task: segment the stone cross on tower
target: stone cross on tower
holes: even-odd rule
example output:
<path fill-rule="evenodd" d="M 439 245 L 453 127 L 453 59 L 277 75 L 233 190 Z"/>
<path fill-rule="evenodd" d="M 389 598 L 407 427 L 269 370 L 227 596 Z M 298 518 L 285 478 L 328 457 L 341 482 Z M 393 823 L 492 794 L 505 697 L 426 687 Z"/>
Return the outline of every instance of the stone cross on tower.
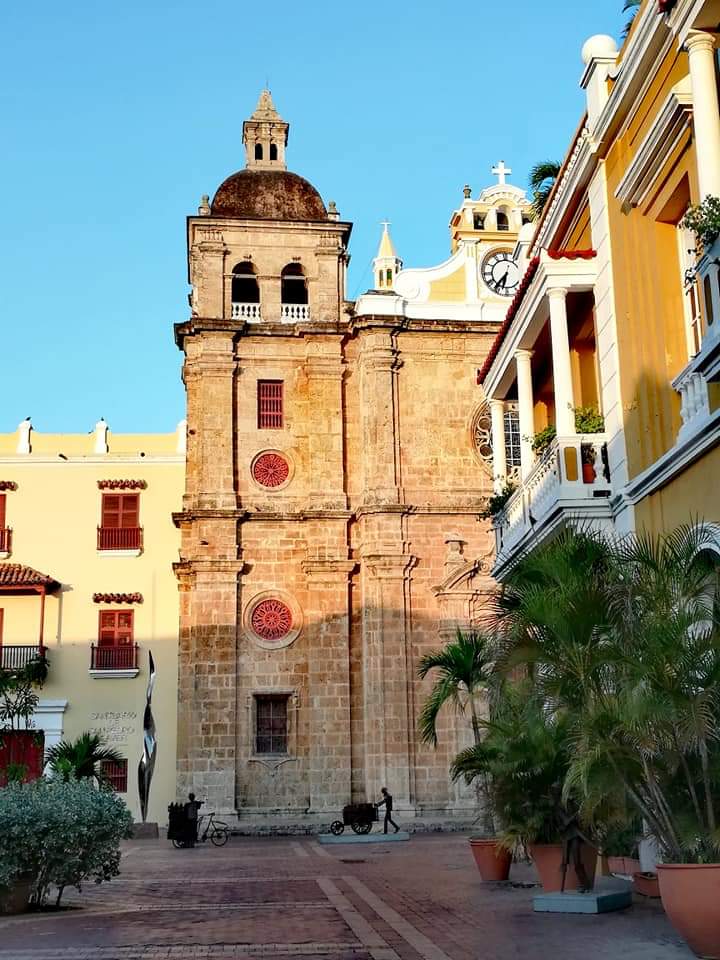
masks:
<path fill-rule="evenodd" d="M 500 185 L 504 185 L 506 182 L 506 175 L 512 174 L 512 169 L 506 166 L 504 160 L 501 160 L 499 164 L 492 168 L 491 173 L 494 175 L 498 176 Z"/>

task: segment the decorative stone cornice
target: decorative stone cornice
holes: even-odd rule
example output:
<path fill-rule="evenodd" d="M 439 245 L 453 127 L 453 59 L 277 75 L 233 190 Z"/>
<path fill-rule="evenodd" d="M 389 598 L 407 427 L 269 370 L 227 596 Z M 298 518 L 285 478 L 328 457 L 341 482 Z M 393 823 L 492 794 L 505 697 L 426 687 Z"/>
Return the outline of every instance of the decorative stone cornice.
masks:
<path fill-rule="evenodd" d="M 105 490 L 131 490 L 129 491 L 143 490 L 147 488 L 147 482 L 142 479 L 137 480 L 125 479 L 111 479 L 107 480 L 97 480 L 98 489 Z"/>
<path fill-rule="evenodd" d="M 301 567 L 310 583 L 330 583 L 345 582 L 358 564 L 355 560 L 335 559 L 309 559 L 301 562 Z"/>
<path fill-rule="evenodd" d="M 142 604 L 144 601 L 143 595 L 139 592 L 129 593 L 98 593 L 93 593 L 93 602 L 99 604 L 99 603 L 118 604 Z"/>

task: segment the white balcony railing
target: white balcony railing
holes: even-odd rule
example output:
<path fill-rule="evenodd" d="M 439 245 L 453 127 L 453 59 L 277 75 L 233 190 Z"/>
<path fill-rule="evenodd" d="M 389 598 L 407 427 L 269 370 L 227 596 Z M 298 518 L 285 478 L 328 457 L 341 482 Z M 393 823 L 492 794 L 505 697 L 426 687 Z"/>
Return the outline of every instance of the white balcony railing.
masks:
<path fill-rule="evenodd" d="M 607 455 L 607 436 L 603 434 L 584 434 L 556 439 L 507 503 L 503 512 L 495 518 L 496 552 L 496 569 L 504 567 L 526 549 L 527 540 L 533 536 L 542 537 L 543 533 L 568 520 L 578 523 L 609 515 L 609 498 L 612 492 Z"/>
<path fill-rule="evenodd" d="M 249 322 L 259 322 L 261 319 L 261 308 L 259 303 L 232 303 L 232 319 L 243 319 Z"/>
<path fill-rule="evenodd" d="M 309 305 L 305 304 L 281 304 L 281 322 L 290 323 L 301 321 L 308 321 L 310 318 L 310 312 Z"/>

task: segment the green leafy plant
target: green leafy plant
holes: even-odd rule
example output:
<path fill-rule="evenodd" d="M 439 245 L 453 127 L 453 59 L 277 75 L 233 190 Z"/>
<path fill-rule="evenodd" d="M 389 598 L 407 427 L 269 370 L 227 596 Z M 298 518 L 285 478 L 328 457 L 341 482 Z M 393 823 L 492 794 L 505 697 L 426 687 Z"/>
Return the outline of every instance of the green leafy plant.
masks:
<path fill-rule="evenodd" d="M 605 429 L 605 421 L 603 416 L 594 405 L 588 405 L 575 408 L 573 410 L 575 421 L 575 428 L 578 434 L 591 434 L 602 433 Z"/>
<path fill-rule="evenodd" d="M 711 247 L 720 233 L 720 198 L 708 195 L 699 205 L 690 206 L 680 224 L 682 228 L 692 231 L 700 248 L 705 250 Z"/>
<path fill-rule="evenodd" d="M 13 670 L 0 670 L 0 730 L 12 730 L 19 729 L 21 720 L 27 726 L 39 702 L 39 698 L 36 688 L 41 688 L 47 677 L 49 664 L 45 655 L 32 658 L 24 667 Z"/>
<path fill-rule="evenodd" d="M 684 526 L 662 537 L 632 536 L 618 543 L 588 532 L 567 532 L 524 557 L 510 573 L 498 601 L 497 624 L 501 634 L 502 661 L 508 669 L 524 665 L 531 673 L 535 690 L 550 712 L 567 718 L 572 749 L 563 794 L 577 798 L 584 822 L 614 822 L 630 802 L 658 842 L 666 862 L 717 862 L 720 852 L 718 824 L 720 773 L 720 605 L 716 602 L 718 576 L 712 531 L 702 524 Z"/>
<path fill-rule="evenodd" d="M 65 781 L 71 780 L 90 779 L 100 783 L 103 779 L 101 768 L 103 762 L 118 762 L 123 758 L 116 750 L 107 746 L 102 737 L 94 733 L 85 731 L 73 742 L 61 741 L 47 750 L 46 761 L 54 775 Z"/>
<path fill-rule="evenodd" d="M 623 12 L 631 11 L 630 16 L 625 25 L 622 34 L 622 38 L 624 39 L 628 36 L 636 15 L 641 4 L 641 0 L 625 0 L 623 8 Z"/>
<path fill-rule="evenodd" d="M 561 169 L 561 164 L 556 161 L 542 161 L 532 167 L 529 177 L 529 190 L 532 197 L 532 205 L 533 219 L 538 220 L 541 216 L 546 205 L 555 182 Z"/>
<path fill-rule="evenodd" d="M 491 636 L 481 632 L 463 633 L 458 631 L 456 639 L 442 648 L 427 654 L 421 660 L 418 667 L 418 676 L 423 679 L 433 672 L 433 686 L 419 715 L 419 731 L 421 740 L 425 743 L 438 746 L 437 722 L 440 712 L 448 706 L 463 714 L 469 712 L 474 741 L 477 746 L 481 738 L 480 698 L 488 689 L 493 670 L 494 654 Z M 483 827 L 488 834 L 493 832 L 493 821 L 486 784 L 483 784 Z"/>
<path fill-rule="evenodd" d="M 504 484 L 500 491 L 485 499 L 480 515 L 481 519 L 492 519 L 499 515 L 504 509 L 507 503 L 517 489 L 517 484 L 511 480 L 505 480 Z"/>
<path fill-rule="evenodd" d="M 33 877 L 32 903 L 38 907 L 47 901 L 51 888 L 57 889 L 55 904 L 59 903 L 66 886 L 78 887 L 89 878 L 98 884 L 119 874 L 120 841 L 131 834 L 132 816 L 121 799 L 111 791 L 95 789 L 87 780 L 65 782 L 41 779 L 28 784 L 12 784 L 0 790 L 0 887 L 9 887 L 24 877 Z"/>
<path fill-rule="evenodd" d="M 533 436 L 532 441 L 532 450 L 538 456 L 542 456 L 547 449 L 551 446 L 557 435 L 555 424 L 550 424 L 544 428 Z"/>
<path fill-rule="evenodd" d="M 577 805 L 563 793 L 569 765 L 569 723 L 563 714 L 549 712 L 528 682 L 511 682 L 504 685 L 501 696 L 491 709 L 489 718 L 480 720 L 481 740 L 456 757 L 451 767 L 452 780 L 465 779 L 469 784 L 479 776 L 485 780 L 495 816 L 502 827 L 501 843 L 509 849 L 535 842 L 544 843 L 560 843 L 564 831 L 577 815 Z"/>

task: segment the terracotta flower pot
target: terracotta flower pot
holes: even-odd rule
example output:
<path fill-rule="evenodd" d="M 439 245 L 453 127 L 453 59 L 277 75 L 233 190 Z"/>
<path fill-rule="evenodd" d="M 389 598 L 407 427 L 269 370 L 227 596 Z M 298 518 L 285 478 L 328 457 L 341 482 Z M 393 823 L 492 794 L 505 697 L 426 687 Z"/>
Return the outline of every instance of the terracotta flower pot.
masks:
<path fill-rule="evenodd" d="M 618 856 L 607 856 L 608 867 L 611 872 L 627 876 L 631 876 L 641 871 L 641 865 L 639 860 L 634 858 Z"/>
<path fill-rule="evenodd" d="M 634 888 L 637 893 L 647 897 L 656 898 L 660 897 L 659 883 L 657 874 L 639 871 L 632 874 Z"/>
<path fill-rule="evenodd" d="M 720 912 L 717 907 L 720 902 L 720 864 L 697 865 L 693 864 L 659 864 L 657 868 L 662 904 L 672 924 L 698 956 L 712 960 L 720 960 Z"/>
<path fill-rule="evenodd" d="M 530 852 L 544 892 L 556 892 L 562 889 L 563 872 L 562 868 L 563 850 L 562 844 L 531 844 Z M 597 859 L 597 849 L 584 843 L 582 857 L 586 873 L 592 887 L 594 883 Z M 565 881 L 565 891 L 576 891 L 579 885 L 578 877 L 572 865 L 568 865 Z"/>
<path fill-rule="evenodd" d="M 594 484 L 596 477 L 596 472 L 593 463 L 582 461 L 582 476 L 584 484 Z"/>
<path fill-rule="evenodd" d="M 484 882 L 499 881 L 508 881 L 512 857 L 511 853 L 503 848 L 493 839 L 482 839 L 470 838 L 469 841 L 475 861 Z"/>

